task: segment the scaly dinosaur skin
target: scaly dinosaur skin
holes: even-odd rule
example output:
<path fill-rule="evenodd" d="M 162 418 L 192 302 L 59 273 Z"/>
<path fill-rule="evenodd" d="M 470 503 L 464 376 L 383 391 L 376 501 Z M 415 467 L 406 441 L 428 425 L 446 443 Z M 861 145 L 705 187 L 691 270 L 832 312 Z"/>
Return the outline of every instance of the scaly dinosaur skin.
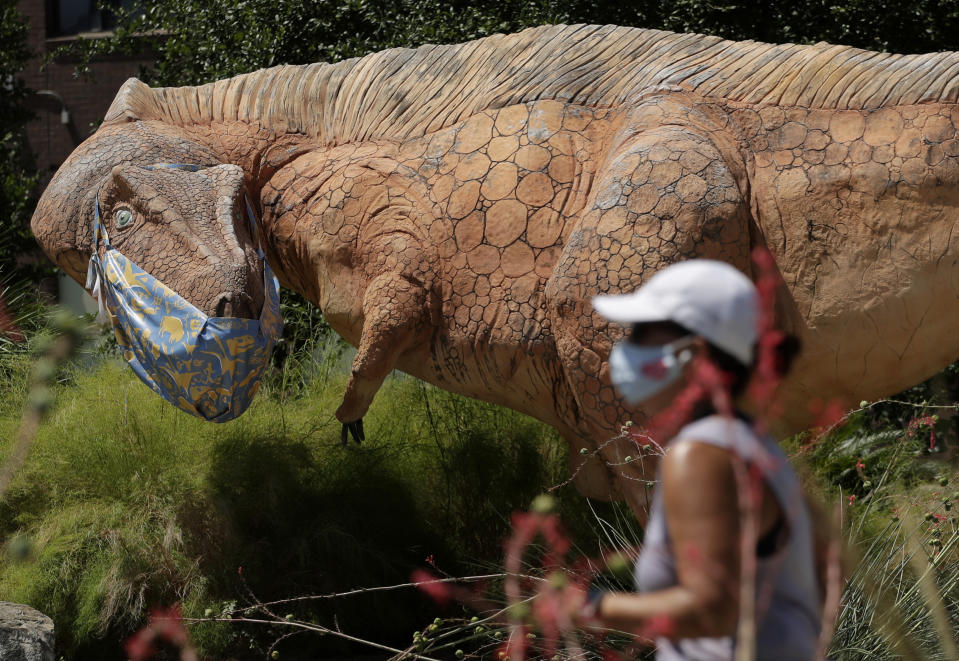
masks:
<path fill-rule="evenodd" d="M 580 96 L 505 100 L 392 136 L 386 121 L 349 139 L 296 125 L 296 112 L 259 98 L 256 109 L 205 115 L 204 106 L 229 105 L 215 84 L 195 100 L 197 87 L 155 92 L 134 80 L 123 88 L 103 127 L 76 151 L 56 175 L 33 218 L 34 231 L 49 255 L 79 282 L 85 274 L 93 196 L 98 186 L 110 235 L 123 236 L 122 251 L 207 312 L 224 303 L 239 314 L 252 314 L 263 302 L 252 241 L 246 232 L 235 174 L 242 168 L 246 188 L 261 213 L 263 246 L 281 282 L 320 306 L 331 326 L 358 349 L 338 419 L 345 423 L 362 419 L 387 374 L 395 367 L 446 389 L 516 409 L 552 425 L 569 441 L 577 487 L 590 497 L 625 498 L 644 522 L 647 491 L 636 484 L 653 476 L 653 461 L 622 463 L 636 449 L 610 442 L 626 419 L 643 423 L 643 411 L 624 408 L 609 382 L 607 356 L 622 330 L 599 319 L 588 303 L 593 295 L 631 290 L 668 263 L 695 257 L 722 259 L 750 273 L 749 253 L 758 244 L 771 250 L 786 284 L 780 319 L 806 346 L 785 390 L 786 412 L 778 431 L 795 431 L 808 423 L 810 398 L 837 398 L 845 404 L 890 394 L 927 377 L 956 358 L 959 306 L 948 305 L 959 289 L 953 234 L 959 195 L 959 114 L 951 85 L 938 100 L 886 103 L 911 97 L 901 80 L 924 75 L 908 69 L 887 92 L 851 65 L 824 66 L 840 47 L 756 46 L 805 56 L 811 72 L 796 74 L 803 93 L 769 83 L 787 103 L 705 93 L 694 85 L 650 88 L 619 103 L 588 102 Z M 850 76 L 878 103 L 812 107 L 826 85 L 847 84 Z M 143 172 L 134 167 L 160 161 L 199 163 L 226 169 L 213 176 L 179 171 Z M 137 221 L 131 231 L 113 230 L 111 213 L 123 203 L 136 211 Z M 702 50 L 689 35 L 673 35 L 690 54 Z M 577 450 L 598 448 L 602 460 L 584 461 Z M 336 127 L 333 105 L 320 123 Z M 527 32 L 498 39 L 533 38 Z M 173 108 L 158 119 L 164 101 Z"/>

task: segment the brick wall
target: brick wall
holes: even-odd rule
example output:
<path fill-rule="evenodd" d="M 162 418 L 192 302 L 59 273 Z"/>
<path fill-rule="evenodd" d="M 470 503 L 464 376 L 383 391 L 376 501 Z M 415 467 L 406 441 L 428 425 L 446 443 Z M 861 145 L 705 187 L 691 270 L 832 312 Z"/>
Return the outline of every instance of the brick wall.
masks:
<path fill-rule="evenodd" d="M 26 135 L 38 169 L 52 173 L 66 158 L 94 129 L 93 124 L 101 120 L 119 88 L 126 79 L 137 74 L 140 64 L 149 62 L 148 58 L 133 59 L 123 56 L 99 58 L 91 67 L 92 81 L 74 77 L 75 62 L 65 57 L 49 64 L 41 71 L 40 66 L 42 57 L 69 39 L 64 37 L 48 38 L 47 19 L 47 0 L 19 0 L 18 7 L 29 23 L 29 45 L 35 56 L 21 76 L 33 91 L 48 90 L 58 94 L 63 100 L 70 115 L 68 124 L 61 123 L 61 103 L 49 94 L 32 98 L 31 105 L 37 117 L 28 126 Z"/>
<path fill-rule="evenodd" d="M 36 166 L 48 179 L 73 150 L 94 130 L 94 125 L 102 119 L 119 88 L 127 78 L 137 75 L 141 63 L 150 63 L 148 58 L 133 59 L 123 56 L 100 58 L 91 65 L 92 78 L 88 80 L 74 77 L 75 60 L 63 58 L 48 64 L 41 72 L 41 62 L 44 56 L 72 38 L 47 36 L 48 0 L 18 0 L 18 8 L 29 24 L 28 43 L 34 57 L 21 75 L 27 86 L 34 91 L 49 90 L 62 99 L 69 114 L 69 123 L 63 124 L 61 120 L 62 103 L 55 97 L 46 93 L 32 97 L 29 104 L 37 117 L 27 125 L 28 145 Z M 57 292 L 61 303 L 78 313 L 95 310 L 95 303 L 79 285 L 61 274 L 58 279 L 41 283 L 41 288 L 50 293 Z M 44 258 L 38 253 L 22 256 L 25 262 Z"/>

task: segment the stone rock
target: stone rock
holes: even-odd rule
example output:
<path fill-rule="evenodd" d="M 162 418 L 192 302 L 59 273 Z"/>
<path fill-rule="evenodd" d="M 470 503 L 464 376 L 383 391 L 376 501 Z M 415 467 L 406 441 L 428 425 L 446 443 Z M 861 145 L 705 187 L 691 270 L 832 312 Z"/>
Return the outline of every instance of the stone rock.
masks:
<path fill-rule="evenodd" d="M 0 602 L 0 658 L 4 661 L 55 661 L 54 624 L 50 618 L 31 607 L 7 602 Z"/>

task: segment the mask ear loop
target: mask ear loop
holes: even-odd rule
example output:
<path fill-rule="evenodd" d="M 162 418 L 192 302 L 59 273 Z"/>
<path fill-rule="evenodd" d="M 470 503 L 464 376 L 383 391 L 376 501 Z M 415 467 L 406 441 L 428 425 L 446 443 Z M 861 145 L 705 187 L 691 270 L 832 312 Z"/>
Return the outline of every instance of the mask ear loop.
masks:
<path fill-rule="evenodd" d="M 267 314 L 268 306 L 274 316 L 280 317 L 278 301 L 274 304 L 273 297 L 269 295 L 275 286 L 275 277 L 263 251 L 261 242 L 257 235 L 257 231 L 258 227 L 255 213 L 253 209 L 248 195 L 245 194 L 245 202 L 250 223 L 251 229 L 251 238 L 256 242 L 257 250 L 257 254 L 263 262 L 263 290 L 264 300 L 260 316 L 261 322 Z"/>
<path fill-rule="evenodd" d="M 98 323 L 105 324 L 111 321 L 104 302 L 102 267 L 99 260 L 100 235 L 103 235 L 103 244 L 107 250 L 112 249 L 106 229 L 102 223 L 99 201 L 100 188 L 98 188 L 95 195 L 94 206 L 93 233 L 93 247 L 88 266 L 85 287 L 98 302 L 98 311 L 96 319 Z"/>
<path fill-rule="evenodd" d="M 258 256 L 265 261 L 266 261 L 265 255 L 262 249 L 261 242 L 259 239 L 257 234 L 258 226 L 255 213 L 253 210 L 249 197 L 245 194 L 244 195 L 246 208 L 251 227 L 251 237 L 256 243 Z"/>
<path fill-rule="evenodd" d="M 697 337 L 691 334 L 690 336 L 676 340 L 668 345 L 676 360 L 679 366 L 683 366 L 693 359 L 694 353 L 691 347 Z"/>

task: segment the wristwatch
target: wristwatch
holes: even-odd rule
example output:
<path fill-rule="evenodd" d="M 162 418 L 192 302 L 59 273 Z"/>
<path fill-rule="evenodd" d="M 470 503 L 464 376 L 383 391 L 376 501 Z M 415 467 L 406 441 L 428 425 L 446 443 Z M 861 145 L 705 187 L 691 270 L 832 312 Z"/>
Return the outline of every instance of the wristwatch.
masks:
<path fill-rule="evenodd" d="M 590 621 L 595 620 L 599 617 L 601 604 L 608 591 L 597 586 L 593 585 L 589 589 L 587 593 L 587 597 L 579 612 L 579 618 L 584 621 Z"/>

